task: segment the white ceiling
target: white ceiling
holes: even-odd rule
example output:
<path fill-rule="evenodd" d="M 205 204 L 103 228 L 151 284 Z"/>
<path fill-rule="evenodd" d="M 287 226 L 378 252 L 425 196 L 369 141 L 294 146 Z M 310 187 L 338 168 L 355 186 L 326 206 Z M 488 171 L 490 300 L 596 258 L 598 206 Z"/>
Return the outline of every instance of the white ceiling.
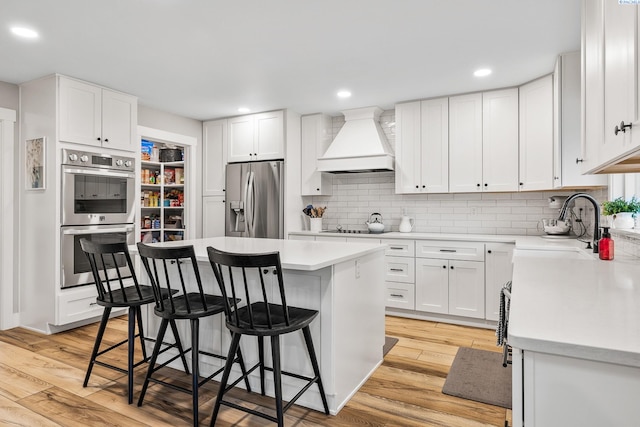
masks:
<path fill-rule="evenodd" d="M 2 0 L 0 7 L 0 81 L 17 84 L 52 73 L 68 75 L 139 96 L 140 104 L 200 120 L 236 115 L 238 107 L 245 106 L 256 112 L 288 107 L 301 114 L 320 112 L 337 115 L 339 110 L 374 105 L 387 109 L 400 101 L 517 85 L 552 71 L 556 55 L 580 48 L 580 0 L 167 0 Z M 32 27 L 41 34 L 37 41 L 18 40 L 8 29 L 15 24 Z M 493 74 L 483 79 L 474 78 L 471 72 L 480 67 L 493 68 Z M 347 88 L 354 94 L 349 100 L 337 99 L 336 91 Z"/>

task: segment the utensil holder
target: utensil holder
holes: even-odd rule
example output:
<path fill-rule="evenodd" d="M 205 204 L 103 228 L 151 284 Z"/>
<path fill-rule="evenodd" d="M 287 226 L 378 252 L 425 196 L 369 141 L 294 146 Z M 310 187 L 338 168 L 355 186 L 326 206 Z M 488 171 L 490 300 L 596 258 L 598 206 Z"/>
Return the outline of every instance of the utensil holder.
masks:
<path fill-rule="evenodd" d="M 321 232 L 322 228 L 322 218 L 310 218 L 310 231 L 313 232 Z"/>

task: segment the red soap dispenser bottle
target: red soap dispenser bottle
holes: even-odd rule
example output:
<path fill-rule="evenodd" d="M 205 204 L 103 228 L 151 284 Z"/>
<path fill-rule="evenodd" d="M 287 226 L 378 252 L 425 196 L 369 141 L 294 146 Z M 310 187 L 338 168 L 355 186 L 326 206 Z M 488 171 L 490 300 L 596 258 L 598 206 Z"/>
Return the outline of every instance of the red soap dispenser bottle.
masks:
<path fill-rule="evenodd" d="M 602 260 L 614 260 L 614 242 L 610 235 L 608 227 L 603 227 L 603 233 L 602 237 L 599 241 L 599 258 Z"/>

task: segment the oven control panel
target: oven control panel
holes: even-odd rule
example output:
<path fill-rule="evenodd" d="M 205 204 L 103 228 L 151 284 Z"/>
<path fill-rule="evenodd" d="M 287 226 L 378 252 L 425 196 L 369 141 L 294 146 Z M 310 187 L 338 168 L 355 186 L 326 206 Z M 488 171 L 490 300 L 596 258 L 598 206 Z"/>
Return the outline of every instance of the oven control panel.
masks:
<path fill-rule="evenodd" d="M 77 150 L 63 149 L 62 152 L 63 157 L 62 162 L 65 165 L 70 165 L 114 170 L 131 171 L 135 171 L 135 158 L 90 152 Z"/>

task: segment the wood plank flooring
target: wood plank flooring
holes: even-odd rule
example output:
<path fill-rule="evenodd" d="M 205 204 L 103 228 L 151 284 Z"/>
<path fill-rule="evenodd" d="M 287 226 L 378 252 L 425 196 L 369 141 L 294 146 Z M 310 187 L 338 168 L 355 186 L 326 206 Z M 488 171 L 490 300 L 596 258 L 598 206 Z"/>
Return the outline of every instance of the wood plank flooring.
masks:
<path fill-rule="evenodd" d="M 139 408 L 135 404 L 144 376 L 146 366 L 140 366 L 136 372 L 134 404 L 128 405 L 126 399 L 126 376 L 96 365 L 87 389 L 82 387 L 88 359 L 98 325 L 94 324 L 49 336 L 18 328 L 0 332 L 0 425 L 25 426 L 191 426 L 190 396 L 158 385 L 150 385 L 144 404 Z M 445 395 L 441 391 L 448 371 L 459 347 L 464 346 L 493 351 L 501 351 L 495 344 L 494 332 L 489 330 L 387 316 L 386 334 L 400 339 L 386 356 L 382 365 L 354 396 L 336 417 L 295 406 L 287 412 L 286 426 L 447 426 L 504 426 L 507 420 L 511 425 L 511 412 L 502 408 Z M 274 424 L 263 419 L 223 407 L 216 426 L 270 426 Z M 238 403 L 272 413 L 272 399 L 237 389 L 231 394 Z M 210 382 L 200 394 L 200 425 L 209 425 L 218 383 Z M 126 317 L 112 319 L 103 343 L 116 343 L 126 336 Z M 167 369 L 166 373 L 178 382 L 188 383 L 189 379 L 183 372 Z M 114 356 L 122 367 L 127 362 L 125 349 Z"/>

